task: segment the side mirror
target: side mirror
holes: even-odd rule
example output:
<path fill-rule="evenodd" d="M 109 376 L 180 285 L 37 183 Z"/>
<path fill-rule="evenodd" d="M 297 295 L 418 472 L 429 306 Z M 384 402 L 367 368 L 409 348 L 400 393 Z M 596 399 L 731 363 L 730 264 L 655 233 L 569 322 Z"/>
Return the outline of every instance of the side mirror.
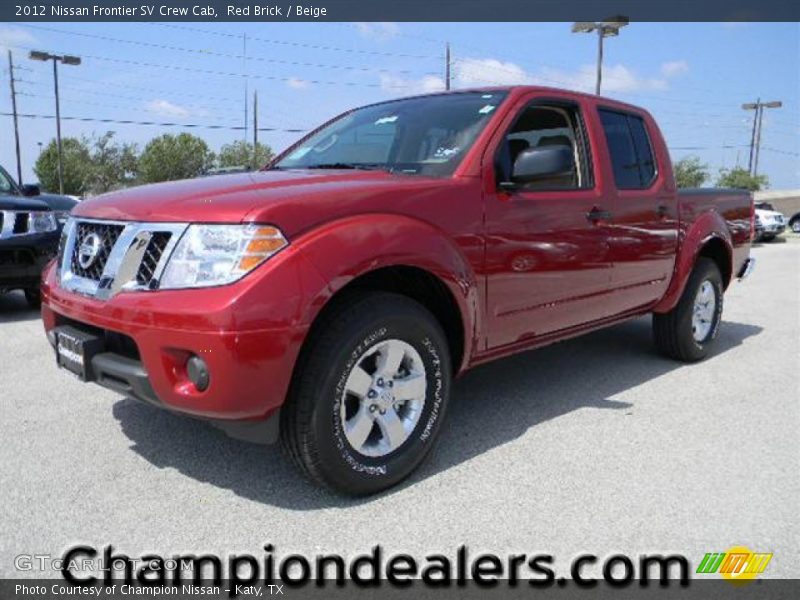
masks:
<path fill-rule="evenodd" d="M 545 179 L 570 176 L 575 170 L 574 156 L 571 147 L 564 145 L 548 146 L 526 149 L 519 154 L 513 166 L 511 179 L 513 183 L 530 183 Z"/>
<path fill-rule="evenodd" d="M 21 188 L 22 195 L 27 197 L 40 195 L 41 191 L 39 186 L 34 184 L 23 184 Z"/>

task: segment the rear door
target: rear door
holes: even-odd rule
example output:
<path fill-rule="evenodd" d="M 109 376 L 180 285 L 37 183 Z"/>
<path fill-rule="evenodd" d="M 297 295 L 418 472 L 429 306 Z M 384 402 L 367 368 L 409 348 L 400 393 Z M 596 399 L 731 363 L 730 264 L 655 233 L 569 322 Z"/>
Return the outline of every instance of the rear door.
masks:
<path fill-rule="evenodd" d="M 606 143 L 615 186 L 609 186 L 611 210 L 613 217 L 609 229 L 609 253 L 613 266 L 614 307 L 621 313 L 654 303 L 663 296 L 671 279 L 677 248 L 678 224 L 677 196 L 662 167 L 667 161 L 659 133 L 650 129 L 647 120 L 641 115 L 610 108 L 599 107 L 598 111 Z"/>

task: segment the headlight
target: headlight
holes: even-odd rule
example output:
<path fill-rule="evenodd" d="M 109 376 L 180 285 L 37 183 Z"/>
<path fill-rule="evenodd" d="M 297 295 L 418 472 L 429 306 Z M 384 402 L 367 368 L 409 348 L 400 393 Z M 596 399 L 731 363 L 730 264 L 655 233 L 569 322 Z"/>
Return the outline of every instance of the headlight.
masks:
<path fill-rule="evenodd" d="M 58 223 L 55 214 L 49 211 L 35 211 L 30 213 L 28 229 L 30 233 L 44 233 L 54 231 L 58 228 Z"/>
<path fill-rule="evenodd" d="M 227 284 L 238 280 L 288 244 L 286 240 L 277 227 L 253 224 L 241 225 L 213 225 L 195 224 L 187 228 L 170 257 L 159 285 L 160 289 L 207 287 Z"/>

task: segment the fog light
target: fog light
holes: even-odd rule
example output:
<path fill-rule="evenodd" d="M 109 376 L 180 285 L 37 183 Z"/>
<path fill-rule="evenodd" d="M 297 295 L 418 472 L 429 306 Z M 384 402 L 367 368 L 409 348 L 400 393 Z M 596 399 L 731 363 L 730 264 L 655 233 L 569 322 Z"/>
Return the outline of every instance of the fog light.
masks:
<path fill-rule="evenodd" d="M 205 391 L 208 387 L 210 378 L 208 368 L 205 362 L 199 356 L 193 356 L 187 360 L 186 367 L 188 378 L 194 385 L 198 391 Z"/>

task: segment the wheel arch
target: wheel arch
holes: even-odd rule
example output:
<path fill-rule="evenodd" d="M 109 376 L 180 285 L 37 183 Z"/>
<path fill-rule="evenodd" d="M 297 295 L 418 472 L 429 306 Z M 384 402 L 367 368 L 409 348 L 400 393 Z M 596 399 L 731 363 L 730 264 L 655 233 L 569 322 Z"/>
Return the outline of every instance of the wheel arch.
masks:
<path fill-rule="evenodd" d="M 699 257 L 706 257 L 712 259 L 718 266 L 722 275 L 725 290 L 733 278 L 733 247 L 731 235 L 725 222 L 719 214 L 713 211 L 709 211 L 700 216 L 692 225 L 682 238 L 671 282 L 666 293 L 652 310 L 657 313 L 666 313 L 676 306 L 684 290 L 693 269 Z"/>
<path fill-rule="evenodd" d="M 337 221 L 324 226 L 325 231 L 313 231 L 297 244 L 306 258 L 319 272 L 327 286 L 319 290 L 309 299 L 303 320 L 308 329 L 302 348 L 307 348 L 317 328 L 325 322 L 326 316 L 353 292 L 369 290 L 396 293 L 411 298 L 426 307 L 442 326 L 449 344 L 454 374 L 462 371 L 468 364 L 479 326 L 478 289 L 476 278 L 468 260 L 451 238 L 428 223 L 405 216 L 372 214 Z"/>

